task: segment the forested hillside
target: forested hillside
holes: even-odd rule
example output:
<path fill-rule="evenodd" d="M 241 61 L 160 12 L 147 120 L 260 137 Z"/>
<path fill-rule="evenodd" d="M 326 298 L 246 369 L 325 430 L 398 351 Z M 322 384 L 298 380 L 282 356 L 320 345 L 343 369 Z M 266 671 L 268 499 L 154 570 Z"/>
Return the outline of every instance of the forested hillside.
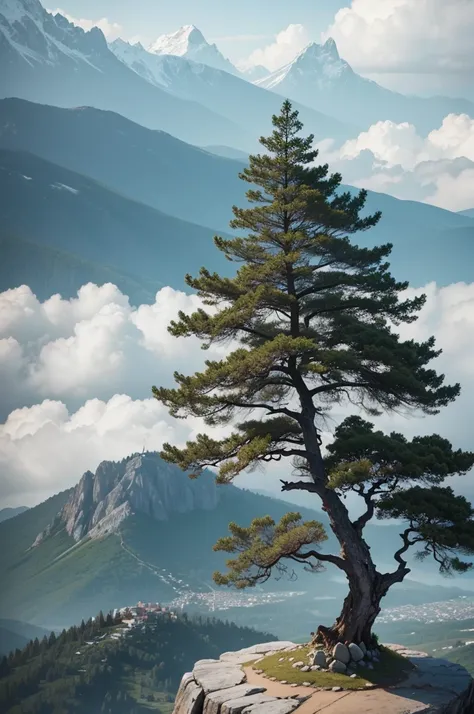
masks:
<path fill-rule="evenodd" d="M 57 636 L 53 633 L 41 641 L 37 639 L 0 661 L 0 711 L 4 714 L 112 714 L 139 714 L 150 711 L 167 713 L 172 710 L 174 697 L 183 673 L 191 668 L 196 659 L 217 658 L 224 651 L 243 648 L 259 642 L 274 640 L 273 636 L 214 619 L 192 618 L 185 615 L 164 613 L 149 617 L 146 622 L 129 627 L 118 618 L 102 615 L 66 630 Z"/>

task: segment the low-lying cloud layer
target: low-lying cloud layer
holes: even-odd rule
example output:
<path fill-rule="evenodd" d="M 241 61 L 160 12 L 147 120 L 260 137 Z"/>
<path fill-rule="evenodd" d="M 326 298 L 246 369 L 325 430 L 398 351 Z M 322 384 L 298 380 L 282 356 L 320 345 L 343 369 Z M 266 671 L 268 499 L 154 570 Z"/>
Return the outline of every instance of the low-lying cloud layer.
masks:
<path fill-rule="evenodd" d="M 0 381 L 7 387 L 1 406 L 9 405 L 0 425 L 0 471 L 2 475 L 0 502 L 6 505 L 33 504 L 53 493 L 75 484 L 85 469 L 95 469 L 102 459 L 119 459 L 135 451 L 159 449 L 164 441 L 181 443 L 203 428 L 199 420 L 174 421 L 159 403 L 149 397 L 152 384 L 171 384 L 174 369 L 190 373 L 202 367 L 204 359 L 220 356 L 218 351 L 202 352 L 198 341 L 175 339 L 165 329 L 179 310 L 192 311 L 200 304 L 199 298 L 166 287 L 158 293 L 154 304 L 131 308 L 126 297 L 113 285 L 97 286 L 90 284 L 83 287 L 75 299 L 63 300 L 56 296 L 41 304 L 26 286 L 0 294 Z M 398 415 L 378 420 L 383 428 L 400 430 L 408 436 L 439 431 L 460 447 L 471 448 L 474 413 L 474 285 L 460 283 L 439 290 L 433 283 L 412 293 L 426 292 L 428 299 L 417 323 L 402 327 L 402 337 L 423 340 L 434 333 L 443 352 L 435 367 L 446 374 L 449 383 L 460 381 L 464 392 L 459 400 L 436 417 L 407 419 Z M 237 481 L 241 485 L 277 490 L 277 477 L 268 471 L 264 474 L 254 474 Z M 469 478 L 460 485 L 463 491 L 474 497 L 474 486 Z M 345 413 L 340 410 L 332 415 L 334 425 L 344 418 Z"/>
<path fill-rule="evenodd" d="M 392 121 L 380 121 L 336 149 L 332 140 L 323 141 L 319 146 L 321 159 L 329 162 L 332 170 L 340 170 L 346 183 L 390 194 L 399 198 L 423 201 L 454 211 L 464 210 L 474 206 L 474 119 L 466 115 L 449 114 L 443 121 L 441 126 L 424 137 L 420 136 L 414 126 L 406 122 L 398 124 Z"/>

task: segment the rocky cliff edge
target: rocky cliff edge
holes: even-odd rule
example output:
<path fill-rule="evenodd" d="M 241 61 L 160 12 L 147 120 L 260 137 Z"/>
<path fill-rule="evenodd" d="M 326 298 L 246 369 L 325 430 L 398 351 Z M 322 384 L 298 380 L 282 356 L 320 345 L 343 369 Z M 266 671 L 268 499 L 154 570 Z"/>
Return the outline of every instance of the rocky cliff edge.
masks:
<path fill-rule="evenodd" d="M 424 653 L 409 650 L 397 645 L 384 645 L 407 657 L 416 667 L 405 681 L 388 689 L 372 688 L 365 691 L 344 690 L 338 687 L 330 691 L 317 690 L 306 686 L 293 686 L 267 679 L 245 665 L 251 662 L 256 662 L 267 654 L 295 649 L 299 646 L 289 642 L 272 642 L 253 646 L 237 652 L 224 653 L 219 660 L 201 660 L 195 664 L 193 671 L 184 675 L 177 696 L 173 714 L 289 714 L 297 709 L 299 714 L 411 714 L 474 714 L 474 681 L 463 667 L 445 660 L 430 657 Z"/>

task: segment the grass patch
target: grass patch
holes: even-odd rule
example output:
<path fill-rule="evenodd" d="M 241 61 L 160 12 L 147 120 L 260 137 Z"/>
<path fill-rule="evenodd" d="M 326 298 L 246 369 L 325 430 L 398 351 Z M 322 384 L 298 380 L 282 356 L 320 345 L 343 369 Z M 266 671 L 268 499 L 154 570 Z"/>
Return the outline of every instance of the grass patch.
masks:
<path fill-rule="evenodd" d="M 375 665 L 373 670 L 363 667 L 358 667 L 356 671 L 357 677 L 353 678 L 343 674 L 321 671 L 313 671 L 303 672 L 299 669 L 292 666 L 297 661 L 308 662 L 308 656 L 311 649 L 311 645 L 304 645 L 291 652 L 278 652 L 268 656 L 257 663 L 252 662 L 245 666 L 261 671 L 269 678 L 275 677 L 279 681 L 286 681 L 290 684 L 297 684 L 302 685 L 305 681 L 316 687 L 333 687 L 338 686 L 348 689 L 363 689 L 369 684 L 380 686 L 389 686 L 402 681 L 415 666 L 408 660 L 397 653 L 382 647 L 380 661 Z M 283 656 L 284 660 L 280 661 Z"/>

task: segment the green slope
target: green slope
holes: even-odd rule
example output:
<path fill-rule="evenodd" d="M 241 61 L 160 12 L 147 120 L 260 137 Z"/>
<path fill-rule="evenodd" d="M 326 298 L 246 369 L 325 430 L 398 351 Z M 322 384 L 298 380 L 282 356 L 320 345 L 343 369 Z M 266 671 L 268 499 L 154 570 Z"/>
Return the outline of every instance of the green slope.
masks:
<path fill-rule="evenodd" d="M 88 540 L 75 544 L 63 529 L 54 531 L 35 548 L 30 548 L 39 532 L 49 524 L 57 511 L 56 504 L 65 500 L 62 494 L 47 511 L 50 517 L 46 518 L 45 503 L 15 518 L 15 528 L 8 529 L 8 522 L 0 525 L 0 537 L 6 542 L 15 541 L 13 550 L 5 549 L 0 556 L 0 571 L 7 584 L 0 592 L 0 615 L 31 621 L 53 629 L 87 616 L 99 609 L 108 609 L 119 604 L 149 599 L 171 600 L 177 596 L 172 582 L 165 583 L 160 576 L 165 571 L 182 580 L 194 591 L 208 591 L 214 570 L 224 567 L 225 556 L 213 552 L 212 547 L 218 538 L 226 534 L 229 522 L 249 523 L 252 518 L 269 512 L 277 521 L 292 507 L 288 504 L 230 486 L 223 487 L 218 507 L 212 512 L 196 510 L 186 514 L 175 513 L 169 521 L 156 521 L 143 514 L 132 515 L 122 525 L 120 533 L 98 540 Z M 271 581 L 271 589 L 288 588 L 288 582 Z M 300 509 L 305 518 L 310 519 L 319 515 L 307 509 Z M 301 573 L 300 585 L 313 576 Z M 22 531 L 21 543 L 15 542 L 17 532 Z M 36 515 L 37 509 L 44 514 L 40 517 Z"/>
<path fill-rule="evenodd" d="M 75 297 L 79 288 L 89 282 L 101 285 L 112 282 L 125 294 L 129 296 L 131 304 L 136 305 L 153 302 L 156 292 L 162 287 L 162 283 L 132 277 L 111 267 L 83 259 L 74 254 L 32 242 L 0 235 L 0 253 L 2 257 L 0 264 L 0 291 L 27 284 L 40 301 L 44 301 L 57 292 L 65 299 Z"/>
<path fill-rule="evenodd" d="M 223 651 L 240 649 L 261 642 L 275 640 L 271 635 L 220 621 L 192 618 L 182 615 L 172 617 L 163 614 L 150 617 L 145 625 L 129 629 L 118 620 L 96 618 L 69 629 L 58 636 L 31 643 L 11 659 L 0 661 L 0 709 L 3 714 L 86 714 L 99 711 L 108 714 L 143 714 L 154 710 L 156 714 L 171 714 L 175 695 L 184 672 L 189 671 L 197 660 L 205 658 L 218 658 Z"/>
<path fill-rule="evenodd" d="M 93 180 L 53 164 L 28 153 L 0 150 L 0 189 L 2 217 L 2 236 L 20 236 L 35 243 L 78 256 L 82 259 L 127 275 L 135 275 L 145 282 L 162 283 L 177 288 L 184 288 L 184 277 L 187 272 L 197 272 L 202 264 L 208 264 L 216 258 L 212 230 L 167 215 L 112 191 Z M 223 267 L 226 261 L 221 257 Z"/>
<path fill-rule="evenodd" d="M 120 194 L 153 207 L 167 214 L 201 225 L 227 230 L 233 203 L 244 201 L 246 186 L 237 176 L 247 158 L 241 165 L 181 141 L 166 133 L 145 128 L 118 114 L 90 107 L 68 109 L 38 104 L 15 98 L 0 100 L 0 148 L 28 152 L 74 172 L 90 177 Z"/>

